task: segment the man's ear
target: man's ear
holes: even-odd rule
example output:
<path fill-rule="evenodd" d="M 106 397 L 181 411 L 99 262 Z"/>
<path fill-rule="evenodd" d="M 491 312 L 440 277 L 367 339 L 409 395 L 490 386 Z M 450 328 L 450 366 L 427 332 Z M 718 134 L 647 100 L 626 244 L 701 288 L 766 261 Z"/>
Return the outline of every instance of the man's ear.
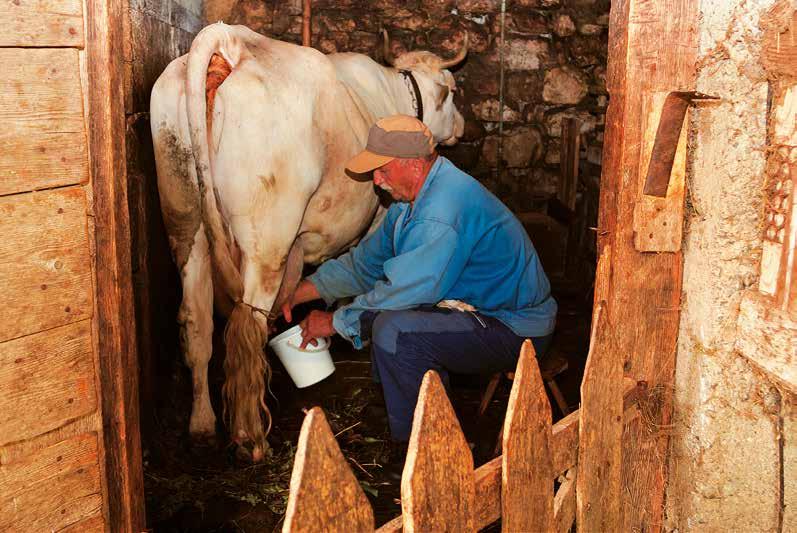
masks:
<path fill-rule="evenodd" d="M 437 92 L 435 100 L 436 102 L 436 107 L 438 111 L 441 110 L 449 94 L 449 88 L 447 85 L 436 83 Z"/>

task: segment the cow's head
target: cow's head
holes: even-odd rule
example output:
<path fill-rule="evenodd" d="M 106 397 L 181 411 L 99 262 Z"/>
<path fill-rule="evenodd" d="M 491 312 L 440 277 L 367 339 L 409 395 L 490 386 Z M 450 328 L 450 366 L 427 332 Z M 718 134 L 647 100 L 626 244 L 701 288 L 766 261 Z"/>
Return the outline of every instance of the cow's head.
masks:
<path fill-rule="evenodd" d="M 462 48 L 453 58 L 447 60 L 427 51 L 419 51 L 407 52 L 395 58 L 391 52 L 388 33 L 383 29 L 384 60 L 397 69 L 412 71 L 417 81 L 422 94 L 424 113 L 423 122 L 427 125 L 437 141 L 445 145 L 455 144 L 464 133 L 464 119 L 455 106 L 452 95 L 456 90 L 456 84 L 453 76 L 448 69 L 463 61 L 468 51 L 468 37 L 466 32 Z"/>

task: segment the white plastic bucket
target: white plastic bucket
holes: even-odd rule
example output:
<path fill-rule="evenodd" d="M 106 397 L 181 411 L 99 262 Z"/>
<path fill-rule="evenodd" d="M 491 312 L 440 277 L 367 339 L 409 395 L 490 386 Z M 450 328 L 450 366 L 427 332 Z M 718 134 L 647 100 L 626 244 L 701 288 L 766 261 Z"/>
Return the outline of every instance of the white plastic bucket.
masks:
<path fill-rule="evenodd" d="M 318 346 L 307 345 L 305 349 L 300 348 L 302 340 L 301 327 L 297 325 L 289 329 L 270 340 L 268 344 L 275 352 L 298 388 L 304 388 L 319 382 L 333 373 L 335 369 L 329 350 L 330 343 L 328 338 L 316 339 Z"/>

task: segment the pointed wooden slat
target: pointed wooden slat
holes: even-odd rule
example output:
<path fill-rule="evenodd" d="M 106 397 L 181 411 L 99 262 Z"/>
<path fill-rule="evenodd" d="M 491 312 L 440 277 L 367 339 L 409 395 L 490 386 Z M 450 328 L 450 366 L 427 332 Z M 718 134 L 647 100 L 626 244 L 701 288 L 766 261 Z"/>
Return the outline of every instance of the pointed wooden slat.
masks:
<path fill-rule="evenodd" d="M 301 429 L 290 485 L 290 491 L 283 532 L 301 532 L 338 531 L 347 533 L 374 530 L 374 518 L 372 509 L 364 493 L 342 454 L 321 408 L 315 407 L 307 413 Z"/>
<path fill-rule="evenodd" d="M 473 513 L 475 505 L 474 472 L 472 455 L 437 372 L 430 371 L 424 376 L 415 412 L 407 457 L 402 477 L 401 490 L 404 532 L 446 531 L 465 532 L 474 531 Z"/>
<path fill-rule="evenodd" d="M 575 519 L 576 509 L 576 483 L 577 469 L 574 467 L 567 472 L 564 477 L 556 494 L 554 501 L 554 519 L 555 523 L 554 530 L 557 533 L 569 533 Z"/>
<path fill-rule="evenodd" d="M 502 472 L 502 531 L 532 531 L 547 532 L 553 529 L 554 478 L 550 449 L 552 434 L 551 409 L 545 390 L 533 346 L 530 340 L 526 340 L 522 346 L 508 404 L 504 426 Z"/>
<path fill-rule="evenodd" d="M 581 401 L 579 431 L 579 452 L 578 457 L 579 473 L 577 481 L 577 524 L 579 532 L 610 531 L 622 531 L 621 486 L 623 414 L 623 360 L 616 346 L 604 301 L 599 301 L 594 310 L 590 347 L 581 388 Z M 606 255 L 602 255 L 598 270 L 607 263 Z"/>

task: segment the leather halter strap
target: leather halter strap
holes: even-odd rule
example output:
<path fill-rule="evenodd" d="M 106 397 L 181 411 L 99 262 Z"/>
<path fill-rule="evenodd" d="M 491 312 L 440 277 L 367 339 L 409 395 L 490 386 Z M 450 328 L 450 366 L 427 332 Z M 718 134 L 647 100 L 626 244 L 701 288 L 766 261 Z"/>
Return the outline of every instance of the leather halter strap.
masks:
<path fill-rule="evenodd" d="M 423 122 L 423 104 L 419 87 L 417 82 L 412 72 L 408 70 L 401 70 L 399 71 L 405 79 L 408 79 L 413 89 L 415 98 L 415 102 L 417 102 L 416 113 L 416 118 L 422 122 Z"/>

